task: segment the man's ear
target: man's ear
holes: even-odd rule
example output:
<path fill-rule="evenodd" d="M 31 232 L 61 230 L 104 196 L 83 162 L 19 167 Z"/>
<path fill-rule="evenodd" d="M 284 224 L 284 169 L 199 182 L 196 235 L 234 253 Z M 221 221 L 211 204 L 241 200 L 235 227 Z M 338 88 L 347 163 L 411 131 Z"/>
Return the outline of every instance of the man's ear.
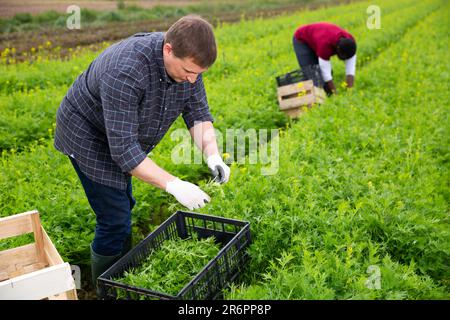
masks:
<path fill-rule="evenodd" d="M 173 49 L 171 44 L 169 43 L 165 43 L 163 47 L 163 48 L 164 55 L 169 55 L 173 54 Z"/>

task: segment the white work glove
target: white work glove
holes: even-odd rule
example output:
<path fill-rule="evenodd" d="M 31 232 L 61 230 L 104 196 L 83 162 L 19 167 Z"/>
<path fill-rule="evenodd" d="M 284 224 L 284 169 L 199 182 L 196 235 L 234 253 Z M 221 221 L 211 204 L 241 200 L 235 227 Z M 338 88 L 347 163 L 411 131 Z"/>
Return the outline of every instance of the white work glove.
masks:
<path fill-rule="evenodd" d="M 214 181 L 221 183 L 225 183 L 228 182 L 230 175 L 230 168 L 224 163 L 222 159 L 218 154 L 210 155 L 207 159 L 207 164 L 214 178 Z"/>
<path fill-rule="evenodd" d="M 204 192 L 196 185 L 176 178 L 176 179 L 167 183 L 166 187 L 166 191 L 174 196 L 177 200 L 181 204 L 191 210 L 199 208 L 204 207 L 206 203 L 210 201 L 210 197 Z"/>

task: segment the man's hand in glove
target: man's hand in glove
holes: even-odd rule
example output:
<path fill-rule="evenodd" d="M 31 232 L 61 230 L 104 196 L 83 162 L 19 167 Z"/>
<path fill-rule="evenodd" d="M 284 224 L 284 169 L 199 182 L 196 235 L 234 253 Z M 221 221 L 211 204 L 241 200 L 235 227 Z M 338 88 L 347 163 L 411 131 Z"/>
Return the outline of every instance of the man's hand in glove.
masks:
<path fill-rule="evenodd" d="M 207 160 L 207 164 L 214 178 L 214 181 L 221 183 L 225 183 L 228 182 L 230 175 L 230 168 L 224 163 L 222 159 L 218 154 L 214 154 L 214 155 L 209 156 Z"/>
<path fill-rule="evenodd" d="M 210 197 L 204 192 L 196 185 L 176 178 L 176 179 L 171 181 L 167 183 L 166 187 L 166 191 L 174 196 L 177 200 L 180 203 L 186 207 L 190 210 L 199 208 L 204 207 L 206 203 L 210 201 Z"/>

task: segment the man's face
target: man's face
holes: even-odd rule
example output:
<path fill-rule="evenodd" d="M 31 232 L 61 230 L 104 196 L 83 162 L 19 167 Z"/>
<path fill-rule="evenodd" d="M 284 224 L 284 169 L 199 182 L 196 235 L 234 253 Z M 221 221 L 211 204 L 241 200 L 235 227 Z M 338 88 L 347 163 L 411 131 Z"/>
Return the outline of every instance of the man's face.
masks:
<path fill-rule="evenodd" d="M 163 49 L 163 56 L 165 68 L 168 74 L 171 78 L 177 82 L 181 82 L 188 81 L 193 84 L 196 80 L 199 74 L 200 74 L 208 69 L 200 67 L 193 62 L 192 58 L 187 57 L 185 58 L 179 58 L 174 55 L 172 47 L 170 43 L 165 43 Z"/>

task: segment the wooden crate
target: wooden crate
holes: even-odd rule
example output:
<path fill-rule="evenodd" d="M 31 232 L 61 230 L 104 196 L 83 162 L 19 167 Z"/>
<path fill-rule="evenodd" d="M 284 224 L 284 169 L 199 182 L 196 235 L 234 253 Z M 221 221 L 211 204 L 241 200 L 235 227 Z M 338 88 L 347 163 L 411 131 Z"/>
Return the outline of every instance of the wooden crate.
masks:
<path fill-rule="evenodd" d="M 77 300 L 77 296 L 75 284 L 70 265 L 64 262 L 44 229 L 41 225 L 38 211 L 30 211 L 0 219 L 0 240 L 29 233 L 33 233 L 35 242 L 30 244 L 6 250 L 0 251 L 0 300 L 25 300 L 38 299 Z"/>
<path fill-rule="evenodd" d="M 324 90 L 315 86 L 314 85 L 312 80 L 308 80 L 279 87 L 278 88 L 278 100 L 280 108 L 285 114 L 292 118 L 296 118 L 300 116 L 304 111 L 313 106 L 313 104 L 318 104 L 322 103 L 326 98 L 326 94 Z"/>

